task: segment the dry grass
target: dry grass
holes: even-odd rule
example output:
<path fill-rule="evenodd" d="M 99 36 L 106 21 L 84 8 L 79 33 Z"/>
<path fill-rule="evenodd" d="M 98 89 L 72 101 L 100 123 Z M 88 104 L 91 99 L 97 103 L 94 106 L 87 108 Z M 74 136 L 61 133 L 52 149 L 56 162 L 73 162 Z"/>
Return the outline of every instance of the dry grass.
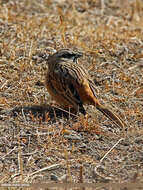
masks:
<path fill-rule="evenodd" d="M 141 0 L 72 0 L 14 0 L 0 1 L 0 183 L 8 183 L 19 182 L 26 183 L 51 182 L 55 181 L 64 182 L 84 182 L 88 183 L 103 182 L 142 182 L 143 176 L 143 136 L 143 66 L 143 5 Z M 117 128 L 101 114 L 91 107 L 87 107 L 89 114 L 88 118 L 84 118 L 83 115 L 74 117 L 57 108 L 53 105 L 43 84 L 45 75 L 46 64 L 41 64 L 42 59 L 41 55 L 64 47 L 75 48 L 83 51 L 84 55 L 79 64 L 83 64 L 87 68 L 94 79 L 99 91 L 98 98 L 105 103 L 121 116 L 127 124 L 127 128 L 122 130 Z M 101 163 L 96 172 L 95 169 L 98 165 L 103 157 L 113 147 L 114 148 Z M 122 138 L 124 139 L 116 146 L 113 146 Z"/>

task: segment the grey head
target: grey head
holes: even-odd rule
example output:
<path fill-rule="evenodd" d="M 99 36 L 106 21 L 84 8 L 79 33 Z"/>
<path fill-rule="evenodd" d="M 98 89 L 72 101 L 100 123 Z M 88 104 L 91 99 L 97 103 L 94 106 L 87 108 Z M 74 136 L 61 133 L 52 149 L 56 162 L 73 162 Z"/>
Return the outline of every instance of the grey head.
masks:
<path fill-rule="evenodd" d="M 76 63 L 77 63 L 77 60 L 78 58 L 83 56 L 83 53 L 81 52 L 76 51 L 69 49 L 62 49 L 58 51 L 51 56 L 55 57 L 57 59 L 61 59 L 59 60 L 63 59 L 61 60 L 67 59 L 71 60 Z"/>

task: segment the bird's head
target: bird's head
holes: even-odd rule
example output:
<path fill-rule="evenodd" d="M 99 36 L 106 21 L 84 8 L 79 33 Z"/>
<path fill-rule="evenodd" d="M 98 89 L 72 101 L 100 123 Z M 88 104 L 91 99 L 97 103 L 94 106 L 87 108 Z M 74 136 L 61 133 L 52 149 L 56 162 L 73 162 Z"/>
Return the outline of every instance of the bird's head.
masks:
<path fill-rule="evenodd" d="M 83 54 L 81 52 L 75 51 L 68 49 L 62 49 L 58 51 L 51 56 L 57 59 L 64 60 L 66 59 L 71 60 L 76 63 L 78 58 L 83 56 Z"/>

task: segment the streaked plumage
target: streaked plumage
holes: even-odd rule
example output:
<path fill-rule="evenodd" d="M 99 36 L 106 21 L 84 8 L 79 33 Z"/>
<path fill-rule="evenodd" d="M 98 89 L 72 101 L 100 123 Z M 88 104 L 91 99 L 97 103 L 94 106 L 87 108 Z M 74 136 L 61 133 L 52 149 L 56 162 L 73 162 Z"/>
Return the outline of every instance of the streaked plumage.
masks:
<path fill-rule="evenodd" d="M 82 56 L 82 53 L 77 52 L 67 49 L 62 49 L 52 55 L 50 55 L 47 61 L 48 67 L 47 75 L 46 76 L 46 87 L 49 93 L 56 101 L 58 103 L 65 106 L 66 107 L 71 107 L 78 111 L 83 112 L 81 113 L 86 114 L 85 110 L 83 106 L 85 104 L 93 105 L 107 117 L 118 126 L 119 126 L 123 127 L 124 125 L 123 121 L 115 114 L 107 108 L 101 105 L 99 101 L 96 96 L 96 87 L 93 81 L 87 71 L 81 66 L 77 63 L 77 59 Z"/>

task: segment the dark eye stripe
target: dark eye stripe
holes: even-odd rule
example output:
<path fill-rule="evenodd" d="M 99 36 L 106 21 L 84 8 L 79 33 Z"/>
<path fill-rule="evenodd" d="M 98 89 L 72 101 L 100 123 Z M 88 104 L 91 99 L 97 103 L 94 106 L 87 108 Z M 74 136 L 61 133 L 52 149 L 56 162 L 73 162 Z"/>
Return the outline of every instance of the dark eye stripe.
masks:
<path fill-rule="evenodd" d="M 77 55 L 75 54 L 64 54 L 60 56 L 62 58 L 73 59 L 77 57 Z"/>

